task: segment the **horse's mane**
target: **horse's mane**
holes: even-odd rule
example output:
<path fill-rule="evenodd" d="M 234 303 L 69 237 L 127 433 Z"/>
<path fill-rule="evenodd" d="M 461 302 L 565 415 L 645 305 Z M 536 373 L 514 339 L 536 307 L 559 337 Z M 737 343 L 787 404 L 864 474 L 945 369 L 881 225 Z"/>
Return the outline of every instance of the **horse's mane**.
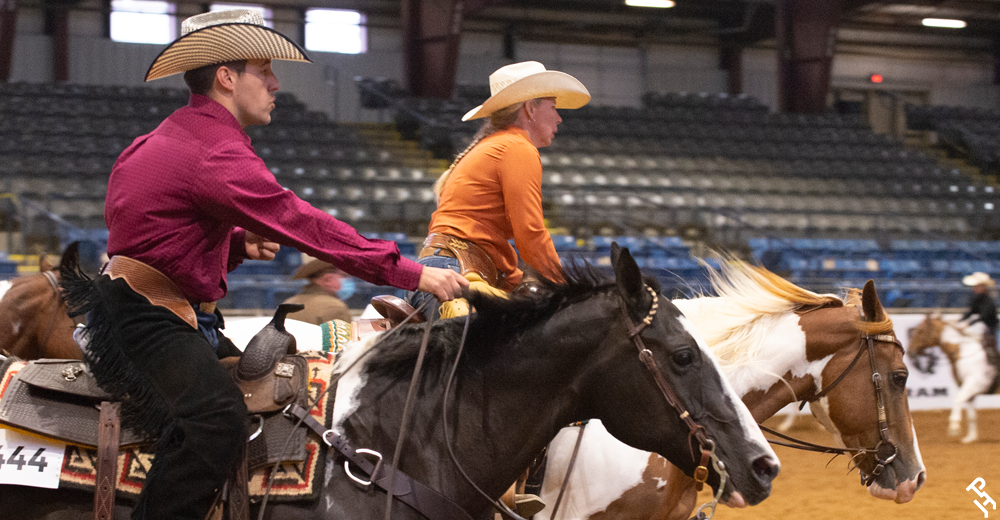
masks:
<path fill-rule="evenodd" d="M 604 279 L 596 269 L 586 264 L 581 265 L 574 262 L 564 267 L 565 283 L 555 283 L 545 279 L 540 280 L 541 289 L 537 295 L 512 295 L 507 299 L 476 292 L 471 293 L 470 302 L 475 309 L 470 322 L 463 359 L 465 363 L 481 364 L 501 349 L 506 350 L 517 348 L 518 337 L 530 327 L 549 318 L 560 310 L 615 287 L 614 280 Z M 405 325 L 380 342 L 368 366 L 371 370 L 382 373 L 400 375 L 412 372 L 424 332 L 424 325 Z M 429 377 L 425 381 L 446 373 L 457 352 L 465 321 L 465 317 L 439 321 L 433 325 L 425 357 L 425 368 Z M 653 279 L 645 279 L 646 283 L 659 292 L 661 286 Z"/>
<path fill-rule="evenodd" d="M 715 298 L 701 293 L 695 299 L 674 301 L 692 322 L 724 366 L 743 366 L 754 363 L 777 322 L 790 313 L 804 313 L 824 308 L 843 307 L 846 303 L 837 296 L 812 292 L 797 286 L 763 268 L 730 258 L 722 263 L 720 271 L 706 265 Z M 705 304 L 712 304 L 710 312 L 693 313 L 687 310 Z"/>

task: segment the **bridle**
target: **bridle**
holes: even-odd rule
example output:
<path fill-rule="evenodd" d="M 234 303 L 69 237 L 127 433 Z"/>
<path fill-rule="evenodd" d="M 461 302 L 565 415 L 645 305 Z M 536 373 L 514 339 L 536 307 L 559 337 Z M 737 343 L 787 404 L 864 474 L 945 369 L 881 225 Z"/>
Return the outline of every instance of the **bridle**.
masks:
<path fill-rule="evenodd" d="M 769 439 L 770 443 L 797 449 L 825 453 L 863 455 L 870 453 L 876 458 L 876 466 L 865 480 L 864 472 L 860 470 L 863 485 L 870 486 L 888 464 L 896 458 L 898 450 L 888 437 L 888 426 L 882 377 L 876 366 L 875 360 L 874 343 L 876 341 L 892 343 L 903 350 L 901 342 L 892 334 L 873 334 L 864 333 L 861 338 L 861 343 L 857 353 L 846 369 L 831 383 L 811 398 L 801 402 L 799 409 L 826 396 L 841 382 L 857 363 L 864 352 L 869 352 L 872 381 L 875 392 L 877 408 L 877 417 L 880 440 L 874 448 L 843 448 L 822 446 L 791 437 L 759 424 L 761 430 L 792 442 L 788 443 Z"/>
<path fill-rule="evenodd" d="M 644 287 L 652 296 L 652 303 L 648 315 L 636 325 L 629 316 L 627 304 L 623 306 L 623 317 L 628 330 L 628 336 L 638 351 L 640 360 L 650 374 L 667 403 L 674 408 L 689 429 L 689 442 L 693 459 L 698 460 L 694 457 L 693 440 L 697 440 L 701 447 L 702 457 L 701 464 L 695 474 L 695 479 L 698 483 L 699 492 L 707 477 L 707 467 L 705 467 L 711 449 L 706 449 L 707 445 L 714 449 L 714 442 L 707 437 L 704 427 L 694 422 L 689 413 L 683 406 L 679 398 L 664 377 L 652 353 L 645 345 L 641 336 L 641 332 L 650 325 L 658 309 L 658 295 L 650 286 Z M 699 473 L 703 470 L 704 474 L 703 479 Z"/>
<path fill-rule="evenodd" d="M 651 307 L 646 317 L 635 325 L 629 314 L 627 302 L 622 298 L 623 317 L 628 331 L 628 336 L 637 349 L 641 361 L 653 379 L 667 403 L 674 408 L 689 429 L 688 439 L 693 459 L 699 462 L 693 476 L 696 483 L 696 490 L 701 491 L 709 475 L 707 464 L 710 459 L 720 478 L 720 482 L 716 493 L 712 501 L 699 507 L 696 513 L 696 518 L 711 518 L 724 490 L 727 474 L 724 463 L 715 455 L 715 442 L 707 437 L 705 428 L 694 421 L 664 377 L 652 353 L 645 345 L 640 333 L 650 325 L 658 309 L 658 295 L 655 290 L 647 285 L 643 285 L 652 297 Z M 701 449 L 700 462 L 694 455 L 693 440 L 697 440 Z M 710 508 L 710 513 L 706 516 L 701 510 Z"/>

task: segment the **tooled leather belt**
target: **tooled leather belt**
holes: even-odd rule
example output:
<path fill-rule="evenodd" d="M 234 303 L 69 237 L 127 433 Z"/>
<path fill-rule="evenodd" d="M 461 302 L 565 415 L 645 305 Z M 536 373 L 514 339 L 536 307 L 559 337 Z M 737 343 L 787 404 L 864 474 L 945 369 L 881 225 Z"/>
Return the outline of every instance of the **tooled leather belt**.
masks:
<path fill-rule="evenodd" d="M 418 258 L 435 255 L 454 258 L 458 260 L 463 275 L 469 272 L 479 274 L 486 283 L 501 290 L 510 291 L 511 288 L 504 278 L 504 274 L 497 269 L 492 259 L 485 250 L 473 242 L 442 233 L 430 233 L 424 241 Z"/>
<path fill-rule="evenodd" d="M 176 284 L 160 271 L 140 261 L 116 254 L 109 261 L 102 272 L 113 280 L 123 278 L 132 290 L 148 299 L 151 304 L 163 307 L 169 310 L 192 327 L 198 329 L 197 318 L 191 303 L 185 298 Z"/>

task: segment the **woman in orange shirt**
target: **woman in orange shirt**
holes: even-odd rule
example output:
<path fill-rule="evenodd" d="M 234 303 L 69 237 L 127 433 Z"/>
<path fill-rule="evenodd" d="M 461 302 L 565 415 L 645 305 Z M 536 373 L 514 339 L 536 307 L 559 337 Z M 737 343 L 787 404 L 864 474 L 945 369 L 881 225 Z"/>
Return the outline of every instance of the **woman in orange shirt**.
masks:
<path fill-rule="evenodd" d="M 508 241 L 512 239 L 523 260 L 542 276 L 555 281 L 563 281 L 560 261 L 543 220 L 541 187 L 542 169 L 538 148 L 550 145 L 561 121 L 557 108 L 577 109 L 590 101 L 590 94 L 578 80 L 562 72 L 546 70 L 541 63 L 530 61 L 504 66 L 490 76 L 491 97 L 463 117 L 463 121 L 489 117 L 469 145 L 455 160 L 434 185 L 439 204 L 431 219 L 428 237 L 417 261 L 426 266 L 451 268 L 463 274 L 476 273 L 490 286 L 509 292 L 520 283 L 524 273 L 518 268 L 518 254 Z M 409 298 L 415 307 L 430 296 L 414 292 Z"/>

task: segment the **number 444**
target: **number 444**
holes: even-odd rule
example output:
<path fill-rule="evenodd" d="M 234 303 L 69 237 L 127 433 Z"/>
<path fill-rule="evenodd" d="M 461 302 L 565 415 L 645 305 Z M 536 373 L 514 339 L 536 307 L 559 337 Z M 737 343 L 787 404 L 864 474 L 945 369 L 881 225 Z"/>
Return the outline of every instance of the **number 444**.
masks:
<path fill-rule="evenodd" d="M 22 470 L 26 466 L 34 466 L 38 467 L 38 472 L 43 472 L 48 465 L 45 458 L 42 454 L 46 448 L 39 448 L 30 459 L 26 460 L 23 452 L 24 446 L 17 446 L 15 450 L 5 459 L 2 452 L 0 450 L 0 468 L 1 470 L 5 464 L 15 466 L 18 471 Z M 0 444 L 0 449 L 4 447 Z"/>

